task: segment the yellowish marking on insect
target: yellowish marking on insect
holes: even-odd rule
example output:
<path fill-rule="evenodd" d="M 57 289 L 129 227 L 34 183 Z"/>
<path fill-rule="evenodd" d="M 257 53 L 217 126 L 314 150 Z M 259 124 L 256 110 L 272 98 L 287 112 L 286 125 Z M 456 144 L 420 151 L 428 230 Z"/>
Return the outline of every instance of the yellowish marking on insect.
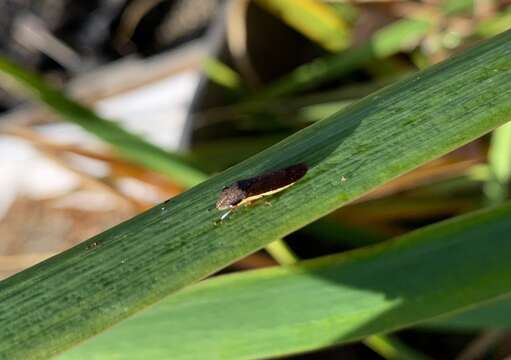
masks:
<path fill-rule="evenodd" d="M 298 180 L 304 176 L 309 168 L 304 164 L 297 164 L 284 169 L 278 170 L 247 179 L 238 181 L 231 185 L 223 189 L 216 204 L 217 210 L 229 210 L 220 217 L 220 221 L 224 220 L 234 209 L 243 205 L 246 206 L 263 197 L 269 196 L 282 191 L 293 185 Z"/>
<path fill-rule="evenodd" d="M 296 183 L 294 182 L 287 185 L 277 189 L 273 190 L 257 195 L 252 196 L 245 199 L 240 202 L 236 207 L 243 206 L 247 206 L 259 199 L 268 196 L 275 194 L 284 190 Z"/>

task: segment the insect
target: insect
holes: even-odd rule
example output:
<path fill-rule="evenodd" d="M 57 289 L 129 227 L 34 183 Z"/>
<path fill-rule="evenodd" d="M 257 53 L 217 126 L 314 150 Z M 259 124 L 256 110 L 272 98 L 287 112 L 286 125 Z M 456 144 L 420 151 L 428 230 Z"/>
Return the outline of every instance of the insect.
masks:
<path fill-rule="evenodd" d="M 291 186 L 305 175 L 308 169 L 307 164 L 301 163 L 286 168 L 270 172 L 247 179 L 238 181 L 231 185 L 223 189 L 216 204 L 217 210 L 229 210 L 221 216 L 220 221 L 224 220 L 232 210 L 243 205 L 248 205 L 260 198 L 274 194 L 283 190 Z"/>

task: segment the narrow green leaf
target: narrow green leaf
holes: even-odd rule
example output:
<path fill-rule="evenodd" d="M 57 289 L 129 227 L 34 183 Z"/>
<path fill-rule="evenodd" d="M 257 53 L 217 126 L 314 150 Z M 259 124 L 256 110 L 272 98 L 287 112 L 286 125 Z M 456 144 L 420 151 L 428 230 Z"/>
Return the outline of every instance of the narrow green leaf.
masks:
<path fill-rule="evenodd" d="M 0 57 L 0 74 L 5 76 L 54 111 L 61 116 L 63 120 L 73 122 L 113 146 L 120 155 L 126 159 L 167 176 L 177 183 L 185 187 L 191 187 L 205 180 L 206 175 L 196 170 L 190 166 L 180 157 L 167 152 L 136 135 L 127 131 L 114 122 L 102 118 L 89 109 L 63 95 L 60 91 L 48 85 L 37 76 L 23 69 L 4 58 Z"/>
<path fill-rule="evenodd" d="M 274 241 L 267 245 L 265 249 L 278 263 L 282 265 L 293 264 L 299 260 L 297 256 L 294 254 L 283 240 L 279 239 Z"/>
<path fill-rule="evenodd" d="M 456 330 L 469 331 L 478 331 L 486 329 L 511 329 L 511 296 L 507 296 L 507 297 L 488 303 L 460 314 L 451 315 L 440 317 L 426 323 L 425 326 L 430 328 Z"/>
<path fill-rule="evenodd" d="M 385 359 L 390 360 L 425 360 L 426 358 L 421 354 L 408 346 L 395 337 L 383 335 L 374 335 L 362 340 L 365 345 L 380 355 Z M 279 239 L 266 246 L 266 251 L 270 253 L 273 258 L 281 265 L 290 265 L 298 263 L 300 260 L 298 256 L 291 250 L 283 240 Z"/>
<path fill-rule="evenodd" d="M 378 335 L 374 335 L 365 339 L 364 343 L 387 360 L 426 360 L 430 358 L 422 354 L 407 346 L 396 338 L 395 337 Z"/>
<path fill-rule="evenodd" d="M 212 358 L 227 359 L 268 358 L 359 340 L 370 335 L 397 330 L 443 314 L 467 308 L 511 293 L 509 258 L 511 254 L 511 242 L 507 240 L 511 227 L 511 202 L 498 208 L 475 213 L 424 228 L 392 241 L 358 250 L 304 262 L 297 265 L 253 271 L 223 276 L 207 280 L 168 299 L 136 318 L 131 319 L 85 345 L 66 354 L 61 359 L 106 359 L 111 358 L 136 359 L 151 348 L 151 358 L 195 359 L 206 353 Z M 384 350 L 389 350 L 388 344 L 382 344 L 382 338 L 370 338 L 375 346 L 386 345 Z"/>
<path fill-rule="evenodd" d="M 425 35 L 432 25 L 429 21 L 420 20 L 402 19 L 378 31 L 368 43 L 352 49 L 347 50 L 339 54 L 320 58 L 297 68 L 289 74 L 271 84 L 259 93 L 248 100 L 255 102 L 286 95 L 308 89 L 346 74 L 355 68 L 360 67 L 372 60 L 384 58 L 399 52 Z"/>
<path fill-rule="evenodd" d="M 382 184 L 426 162 L 460 146 L 504 123 L 511 118 L 511 32 L 506 32 L 458 56 L 375 93 L 327 119 L 314 124 L 215 177 L 209 179 L 188 191 L 67 251 L 1 282 L 0 287 L 0 323 L 5 324 L 0 339 L 0 354 L 6 358 L 43 358 L 58 353 L 112 325 L 170 294 L 220 269 L 228 264 L 305 225 Z M 310 169 L 304 178 L 285 191 L 271 198 L 272 206 L 255 206 L 240 208 L 219 224 L 219 213 L 214 207 L 221 189 L 235 181 L 300 162 L 306 162 Z M 507 255 L 505 241 L 491 256 Z M 363 303 L 353 300 L 352 305 L 360 310 Z M 488 287 L 497 286 L 500 281 L 489 281 Z M 383 307 L 388 310 L 397 303 L 391 302 Z M 366 321 L 382 312 L 368 314 Z M 412 283 L 407 285 L 407 292 L 415 289 Z M 382 299 L 381 294 L 375 293 L 373 299 Z M 479 253 L 479 260 L 484 259 L 484 253 Z M 487 271 L 494 269 L 491 262 Z"/>
<path fill-rule="evenodd" d="M 350 33 L 347 25 L 344 21 L 329 5 L 317 0 L 257 0 L 257 3 L 280 18 L 292 27 L 324 48 L 333 52 L 337 52 L 346 48 L 350 45 L 351 39 Z"/>
<path fill-rule="evenodd" d="M 301 232 L 306 234 L 312 238 L 327 244 L 329 243 L 342 245 L 354 248 L 375 244 L 388 239 L 388 237 L 378 233 L 374 230 L 366 227 L 362 228 L 339 223 L 338 221 L 332 220 L 327 217 L 308 225 L 300 230 Z"/>
<path fill-rule="evenodd" d="M 374 335 L 362 340 L 364 344 L 387 360 L 424 360 L 428 359 L 420 353 L 409 347 L 398 339 L 389 335 Z M 270 253 L 273 258 L 281 265 L 290 265 L 298 263 L 300 260 L 298 256 L 288 247 L 285 241 L 279 239 L 266 246 L 266 251 Z"/>
<path fill-rule="evenodd" d="M 299 110 L 298 115 L 303 121 L 308 122 L 314 122 L 329 116 L 348 106 L 353 101 L 338 101 L 334 102 L 330 102 L 319 104 L 307 106 Z"/>
<path fill-rule="evenodd" d="M 242 81 L 238 73 L 236 72 L 224 63 L 212 57 L 209 57 L 204 60 L 203 65 L 203 70 L 208 78 L 212 81 L 231 90 L 238 91 L 242 91 Z"/>
<path fill-rule="evenodd" d="M 489 157 L 490 157 L 490 166 L 497 180 L 502 183 L 508 183 L 511 177 L 511 124 L 507 124 L 500 127 L 494 131 Z"/>
<path fill-rule="evenodd" d="M 500 127 L 493 132 L 488 157 L 488 167 L 490 172 L 490 176 L 488 180 L 485 184 L 484 190 L 490 204 L 497 204 L 505 200 L 508 195 L 508 191 L 509 181 L 511 177 L 511 122 Z"/>

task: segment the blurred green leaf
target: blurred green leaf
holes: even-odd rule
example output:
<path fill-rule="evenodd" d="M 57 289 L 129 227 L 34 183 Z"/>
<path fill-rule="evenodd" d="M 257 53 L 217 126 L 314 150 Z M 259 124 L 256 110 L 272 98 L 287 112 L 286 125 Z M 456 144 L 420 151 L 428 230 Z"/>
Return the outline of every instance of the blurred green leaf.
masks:
<path fill-rule="evenodd" d="M 232 359 L 261 358 L 273 357 L 359 340 L 369 335 L 393 331 L 437 316 L 469 307 L 511 293 L 509 258 L 511 254 L 511 242 L 507 241 L 511 228 L 511 203 L 501 207 L 464 216 L 421 229 L 395 240 L 338 255 L 303 262 L 299 265 L 245 272 L 213 278 L 183 291 L 159 304 L 140 316 L 127 321 L 109 332 L 66 354 L 61 359 L 107 359 L 111 358 L 136 359 L 148 353 L 153 358 L 196 359 L 207 353 L 211 358 Z M 374 346 L 382 347 L 381 338 L 370 338 Z"/>
<path fill-rule="evenodd" d="M 490 204 L 500 203 L 506 199 L 508 195 L 508 191 L 509 181 L 511 177 L 511 123 L 509 123 L 500 127 L 493 132 L 488 157 L 488 167 L 490 174 L 488 181 L 485 184 L 484 190 Z"/>
<path fill-rule="evenodd" d="M 322 243 L 329 243 L 335 245 L 342 245 L 351 248 L 355 248 L 375 244 L 388 239 L 389 237 L 367 228 L 360 228 L 343 224 L 326 217 L 306 226 L 300 230 L 316 241 L 320 241 Z"/>
<path fill-rule="evenodd" d="M 335 52 L 346 49 L 350 45 L 351 39 L 350 32 L 347 25 L 342 18 L 337 13 L 343 9 L 334 10 L 329 5 L 317 0 L 257 0 L 256 2 L 263 7 L 280 18 L 292 27 L 324 48 L 330 51 Z"/>
<path fill-rule="evenodd" d="M 224 63 L 214 58 L 209 57 L 204 60 L 203 65 L 203 70 L 208 78 L 212 81 L 228 89 L 236 91 L 242 91 L 242 81 L 238 73 L 236 72 Z"/>
<path fill-rule="evenodd" d="M 352 103 L 352 101 L 337 101 L 335 102 L 329 102 L 320 104 L 312 105 L 304 107 L 299 110 L 298 114 L 301 120 L 307 122 L 314 122 L 319 120 L 330 116 L 346 107 Z"/>
<path fill-rule="evenodd" d="M 473 309 L 457 314 L 440 317 L 425 324 L 426 327 L 431 327 L 437 329 L 465 331 L 478 331 L 486 329 L 511 329 L 511 296 L 508 296 L 482 305 Z"/>
<path fill-rule="evenodd" d="M 247 100 L 255 102 L 282 96 L 312 88 L 327 81 L 331 81 L 340 77 L 374 59 L 381 59 L 397 53 L 415 43 L 426 34 L 432 25 L 429 21 L 404 19 L 395 22 L 376 32 L 368 43 L 345 51 L 336 55 L 332 55 L 317 59 L 309 63 L 300 66 L 289 74 L 274 82 Z"/>
<path fill-rule="evenodd" d="M 407 346 L 402 342 L 395 337 L 378 335 L 379 336 L 374 335 L 365 339 L 364 343 L 369 346 L 379 354 L 386 359 L 393 360 L 425 360 L 430 358 Z"/>
<path fill-rule="evenodd" d="M 5 79 L 10 80 L 61 116 L 62 119 L 76 124 L 108 143 L 124 158 L 167 176 L 173 181 L 185 187 L 191 187 L 203 181 L 207 176 L 188 165 L 182 157 L 167 152 L 136 135 L 129 132 L 114 122 L 102 118 L 86 107 L 68 98 L 60 91 L 50 86 L 37 76 L 21 68 L 7 59 L 0 57 L 0 80 Z"/>

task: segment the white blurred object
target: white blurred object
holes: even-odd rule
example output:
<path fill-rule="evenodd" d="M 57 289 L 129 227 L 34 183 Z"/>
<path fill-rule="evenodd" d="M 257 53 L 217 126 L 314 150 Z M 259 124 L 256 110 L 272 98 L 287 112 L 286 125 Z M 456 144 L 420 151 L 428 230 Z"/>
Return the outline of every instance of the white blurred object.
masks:
<path fill-rule="evenodd" d="M 59 122 L 49 124 L 41 125 L 31 128 L 45 138 L 56 144 L 65 145 L 75 145 L 89 150 L 100 151 L 107 149 L 109 147 L 95 136 L 85 131 L 75 124 Z"/>
<path fill-rule="evenodd" d="M 188 69 L 180 72 L 175 72 L 150 83 L 96 102 L 95 107 L 99 114 L 106 118 L 117 122 L 127 129 L 163 148 L 175 151 L 186 142 L 185 124 L 193 97 L 199 84 L 200 74 L 198 69 Z M 48 159 L 29 143 L 10 136 L 0 136 L 0 220 L 19 194 L 38 199 L 50 198 L 64 195 L 80 185 L 80 178 L 72 172 Z M 55 143 L 65 145 L 77 145 L 86 149 L 102 151 L 109 147 L 76 125 L 68 123 L 57 122 L 33 127 L 40 135 Z M 108 164 L 82 158 L 74 157 L 70 164 L 79 170 L 92 176 L 106 177 L 110 170 Z M 152 202 L 160 201 L 158 194 L 147 186 L 143 189 L 142 184 L 135 185 L 131 183 L 122 185 L 122 191 L 130 196 Z M 74 207 L 79 207 L 83 203 L 83 209 L 88 210 L 101 205 L 101 201 L 97 201 L 92 205 L 88 202 L 75 202 Z M 66 199 L 61 205 L 69 204 Z"/>
<path fill-rule="evenodd" d="M 107 118 L 114 120 L 118 119 L 125 127 L 157 145 L 170 150 L 177 151 L 184 133 L 184 126 L 191 102 L 199 81 L 199 71 L 187 71 L 146 86 L 96 103 L 97 112 Z"/>
<path fill-rule="evenodd" d="M 91 211 L 111 211 L 116 209 L 119 204 L 119 199 L 112 194 L 107 192 L 89 191 L 78 191 L 67 195 L 57 200 L 53 205 L 56 208 L 63 208 L 84 210 Z"/>
<path fill-rule="evenodd" d="M 128 195 L 132 198 L 155 204 L 162 201 L 160 193 L 156 187 L 152 185 L 133 178 L 129 178 L 125 177 L 117 180 L 116 184 L 120 191 L 120 192 Z"/>
<path fill-rule="evenodd" d="M 81 181 L 76 175 L 65 169 L 57 165 L 34 148 L 30 143 L 11 136 L 0 136 L 0 169 L 3 169 L 0 173 L 0 218 L 3 217 L 13 201 L 20 195 L 36 199 L 41 199 L 50 198 L 65 194 L 78 186 Z"/>
<path fill-rule="evenodd" d="M 66 162 L 74 169 L 87 174 L 96 178 L 103 178 L 109 175 L 111 170 L 110 166 L 107 162 L 80 155 L 70 153 L 65 155 Z"/>

